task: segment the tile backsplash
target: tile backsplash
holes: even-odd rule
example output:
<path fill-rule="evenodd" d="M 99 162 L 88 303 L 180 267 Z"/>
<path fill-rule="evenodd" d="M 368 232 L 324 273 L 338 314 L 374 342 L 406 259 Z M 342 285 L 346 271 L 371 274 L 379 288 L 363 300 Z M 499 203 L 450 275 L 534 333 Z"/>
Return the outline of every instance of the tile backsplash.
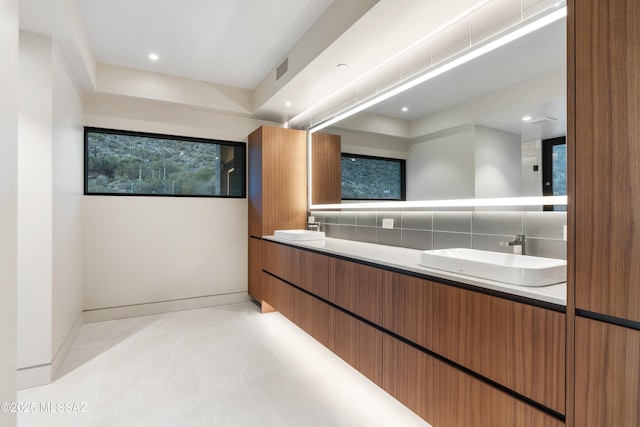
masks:
<path fill-rule="evenodd" d="M 349 211 L 345 212 L 329 211 L 314 211 L 310 213 L 321 223 L 321 228 L 328 237 L 424 250 L 461 247 L 502 252 L 511 252 L 513 248 L 500 246 L 500 242 L 512 240 L 514 235 L 523 233 L 526 237 L 526 255 L 566 259 L 566 243 L 563 239 L 563 227 L 566 223 L 566 212 L 547 212 L 543 211 L 527 212 L 496 212 L 482 211 L 466 212 L 420 211 L 398 212 L 376 211 Z M 382 227 L 382 219 L 393 219 L 393 229 L 388 229 Z"/>

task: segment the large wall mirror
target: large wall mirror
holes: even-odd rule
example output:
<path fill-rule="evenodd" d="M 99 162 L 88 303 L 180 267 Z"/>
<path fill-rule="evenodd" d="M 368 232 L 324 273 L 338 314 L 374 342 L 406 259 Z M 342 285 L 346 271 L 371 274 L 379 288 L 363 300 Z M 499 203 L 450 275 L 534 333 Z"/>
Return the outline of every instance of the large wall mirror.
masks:
<path fill-rule="evenodd" d="M 542 147 L 545 140 L 558 140 L 566 135 L 566 19 L 562 18 L 545 26 L 349 117 L 323 128 L 319 133 L 339 136 L 340 152 L 354 155 L 405 160 L 406 201 L 456 199 L 502 198 L 544 196 Z M 313 158 L 312 181 L 326 181 L 326 174 L 336 174 L 335 152 L 330 169 L 326 160 Z M 318 188 L 311 191 L 311 204 L 340 202 L 340 195 L 327 199 Z M 552 163 L 558 165 L 558 174 L 562 174 L 562 152 L 558 150 Z M 353 180 L 353 174 L 349 172 L 348 178 Z M 561 192 L 561 184 L 555 186 Z"/>

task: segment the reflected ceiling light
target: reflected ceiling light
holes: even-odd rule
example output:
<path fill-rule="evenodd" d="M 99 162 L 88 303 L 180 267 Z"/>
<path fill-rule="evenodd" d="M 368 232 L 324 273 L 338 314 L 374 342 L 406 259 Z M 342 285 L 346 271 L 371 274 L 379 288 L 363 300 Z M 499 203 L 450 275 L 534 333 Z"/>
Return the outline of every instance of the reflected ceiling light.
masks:
<path fill-rule="evenodd" d="M 403 112 L 407 112 L 409 110 L 408 107 L 402 107 L 402 110 Z"/>
<path fill-rule="evenodd" d="M 293 104 L 289 101 L 286 101 L 285 104 L 285 106 L 289 107 L 290 106 Z"/>
<path fill-rule="evenodd" d="M 478 47 L 432 70 L 426 72 L 418 77 L 387 91 L 382 93 L 359 105 L 353 108 L 335 116 L 309 129 L 310 132 L 315 132 L 325 128 L 342 120 L 367 109 L 396 95 L 423 83 L 442 74 L 494 50 L 563 18 L 567 16 L 567 7 L 565 6 L 557 10 L 534 21 L 520 27 L 496 39 Z"/>
<path fill-rule="evenodd" d="M 159 56 L 157 54 L 153 53 L 152 53 L 150 54 L 149 54 L 148 58 L 153 61 L 155 61 L 159 60 Z"/>
<path fill-rule="evenodd" d="M 522 116 L 522 121 L 525 121 L 526 122 L 531 120 L 533 118 L 530 116 L 524 116 L 523 118 Z"/>
<path fill-rule="evenodd" d="M 309 208 L 315 210 L 332 209 L 379 209 L 390 208 L 395 209 L 418 208 L 438 208 L 461 207 L 504 207 L 527 206 L 562 205 L 567 205 L 568 196 L 543 196 L 541 197 L 519 197 L 497 198 L 462 199 L 440 200 L 407 201 L 397 202 L 371 202 L 339 204 L 311 204 Z"/>

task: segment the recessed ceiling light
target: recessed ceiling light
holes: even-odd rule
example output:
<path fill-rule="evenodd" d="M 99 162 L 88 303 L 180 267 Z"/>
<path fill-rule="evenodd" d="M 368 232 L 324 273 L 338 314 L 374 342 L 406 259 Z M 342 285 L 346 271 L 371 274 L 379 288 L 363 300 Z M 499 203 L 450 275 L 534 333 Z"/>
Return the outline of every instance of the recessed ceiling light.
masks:
<path fill-rule="evenodd" d="M 159 58 L 158 54 L 152 53 L 148 55 L 149 59 L 153 61 L 157 61 Z"/>
<path fill-rule="evenodd" d="M 402 107 L 402 110 L 403 112 L 407 112 L 409 110 L 408 107 Z"/>
<path fill-rule="evenodd" d="M 340 70 L 345 70 L 349 68 L 349 65 L 344 63 L 341 63 L 337 65 L 337 68 Z"/>
<path fill-rule="evenodd" d="M 523 118 L 522 116 L 522 121 L 529 121 L 533 118 L 530 116 L 524 116 Z"/>

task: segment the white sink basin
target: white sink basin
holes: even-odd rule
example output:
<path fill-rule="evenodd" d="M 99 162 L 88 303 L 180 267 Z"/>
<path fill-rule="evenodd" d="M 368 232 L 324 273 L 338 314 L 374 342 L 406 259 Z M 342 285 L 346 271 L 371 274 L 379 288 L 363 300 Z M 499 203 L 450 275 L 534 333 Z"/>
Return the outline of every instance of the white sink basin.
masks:
<path fill-rule="evenodd" d="M 453 249 L 429 250 L 421 252 L 420 265 L 430 268 L 517 285 L 533 287 L 566 282 L 566 261 L 555 259 L 502 253 L 462 248 L 451 248 Z"/>
<path fill-rule="evenodd" d="M 325 233 L 320 231 L 316 231 L 299 229 L 295 229 L 291 230 L 275 230 L 274 236 L 279 238 L 296 241 L 322 240 L 326 239 L 325 238 Z"/>

